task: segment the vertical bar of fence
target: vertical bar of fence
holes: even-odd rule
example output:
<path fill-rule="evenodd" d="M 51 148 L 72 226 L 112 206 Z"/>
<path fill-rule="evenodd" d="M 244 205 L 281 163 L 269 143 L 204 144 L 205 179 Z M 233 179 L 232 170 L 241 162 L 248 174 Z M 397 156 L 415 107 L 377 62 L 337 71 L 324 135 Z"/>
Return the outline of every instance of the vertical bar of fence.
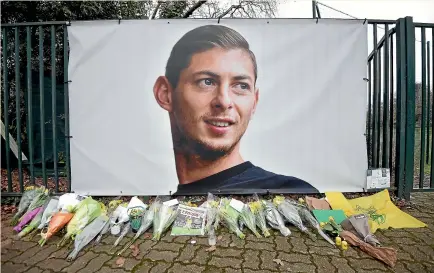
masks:
<path fill-rule="evenodd" d="M 44 108 L 45 110 L 45 106 L 44 99 L 45 101 L 44 90 L 44 54 L 43 50 L 44 38 L 43 27 L 39 25 L 39 75 L 40 109 L 40 124 L 41 136 L 41 150 L 42 170 L 44 185 L 47 186 L 46 162 L 45 159 L 45 113 Z"/>
<path fill-rule="evenodd" d="M 387 169 L 389 166 L 389 108 L 389 38 L 388 34 L 389 30 L 389 25 L 385 23 L 385 38 L 384 51 L 383 78 L 384 76 L 383 85 L 383 135 L 382 167 Z"/>
<path fill-rule="evenodd" d="M 34 173 L 33 150 L 33 113 L 32 108 L 33 110 L 32 103 L 32 77 L 31 56 L 32 52 L 31 37 L 31 27 L 27 25 L 26 30 L 26 42 L 27 64 L 27 107 L 28 105 L 27 112 L 27 131 L 29 155 L 30 171 L 30 181 L 33 185 L 35 181 Z"/>
<path fill-rule="evenodd" d="M 406 97 L 405 89 L 406 77 L 405 39 L 405 19 L 398 19 L 396 26 L 396 63 L 397 95 L 396 127 L 396 159 L 395 178 L 395 182 L 397 189 L 399 199 L 404 196 L 405 180 L 404 173 L 405 175 L 405 131 Z"/>
<path fill-rule="evenodd" d="M 66 137 L 65 144 L 65 151 L 66 155 L 65 157 L 67 181 L 67 191 L 70 192 L 71 190 L 71 167 L 70 162 L 71 164 L 70 153 L 70 138 L 69 115 L 69 90 L 68 81 L 69 83 L 68 74 L 68 65 L 69 61 L 68 56 L 69 56 L 68 51 L 69 48 L 68 43 L 68 36 L 67 27 L 68 26 L 64 25 L 63 47 L 64 53 L 63 51 L 64 72 L 63 70 L 64 78 L 64 96 L 65 118 L 65 139 Z"/>
<path fill-rule="evenodd" d="M 430 188 L 434 188 L 434 141 L 434 136 L 431 136 L 431 171 Z M 432 99 L 433 99 L 431 115 L 431 132 L 434 133 L 434 91 L 433 93 Z M 434 43 L 432 47 L 432 53 L 431 55 L 433 67 L 431 71 L 432 73 L 431 77 L 433 80 L 433 88 L 434 86 Z M 432 28 L 431 29 L 432 32 L 431 36 L 434 42 L 434 27 Z"/>
<path fill-rule="evenodd" d="M 391 35 L 390 44 L 390 97 L 390 120 L 389 118 L 390 124 L 389 122 L 390 127 L 389 132 L 390 132 L 389 153 L 389 167 L 392 171 L 393 165 L 393 156 L 394 124 L 394 63 L 393 58 L 394 60 L 394 48 L 393 35 Z"/>
<path fill-rule="evenodd" d="M 426 134 L 425 136 L 426 130 L 425 131 L 426 121 L 426 65 L 426 43 L 425 28 L 421 26 L 421 49 L 422 81 L 421 91 L 422 95 L 422 106 L 421 104 L 422 110 L 421 128 L 421 132 L 420 139 L 421 137 L 420 151 L 419 174 L 419 188 L 423 188 L 424 177 L 425 157 L 425 148 L 426 142 L 425 144 Z"/>
<path fill-rule="evenodd" d="M 2 30 L 3 34 L 2 37 L 3 63 L 3 78 L 4 100 L 3 108 L 4 114 L 5 138 L 6 158 L 7 172 L 8 186 L 7 191 L 12 193 L 12 174 L 10 158 L 10 146 L 9 123 L 9 101 L 10 91 L 9 93 L 8 71 L 7 60 L 9 56 L 8 53 L 8 36 L 7 38 L 8 32 L 6 27 Z"/>
<path fill-rule="evenodd" d="M 17 135 L 18 157 L 18 170 L 19 182 L 20 192 L 24 192 L 23 183 L 22 163 L 21 130 L 21 98 L 20 75 L 20 60 L 19 58 L 20 54 L 19 27 L 15 27 L 15 52 L 14 56 L 15 70 L 15 90 L 16 112 L 16 117 Z"/>
<path fill-rule="evenodd" d="M 413 188 L 414 174 L 414 158 L 415 136 L 415 28 L 412 17 L 405 17 L 405 31 L 406 57 L 406 87 L 407 93 L 406 108 L 406 112 L 405 149 L 405 183 L 404 196 L 408 201 L 410 198 L 410 193 Z"/>
<path fill-rule="evenodd" d="M 56 92 L 56 42 L 55 38 L 56 38 L 55 26 L 53 24 L 51 27 L 51 83 L 52 91 L 51 89 L 52 101 L 52 111 L 51 115 L 52 123 L 52 136 L 53 154 L 54 174 L 55 190 L 56 194 L 59 191 L 58 186 L 59 181 L 58 178 L 57 152 L 57 144 L 56 131 L 57 115 Z"/>
<path fill-rule="evenodd" d="M 381 87 L 382 81 L 381 64 L 382 56 L 382 46 L 379 50 L 378 48 L 377 57 L 377 69 L 376 71 L 377 75 L 377 79 L 376 84 L 378 85 L 374 88 L 378 91 L 376 92 L 377 100 L 377 116 L 378 114 L 377 122 L 377 126 L 376 124 L 377 129 L 376 134 L 377 134 L 376 138 L 378 143 L 377 146 L 376 152 L 377 162 L 377 167 L 378 169 L 381 165 L 381 158 L 382 160 L 381 153 L 382 141 L 381 137 L 382 129 L 381 123 L 382 115 L 381 107 L 382 102 L 381 99 L 382 91 Z"/>
<path fill-rule="evenodd" d="M 373 126 L 372 149 L 372 164 L 374 168 L 378 167 L 378 160 L 377 151 L 379 139 L 377 137 L 377 132 L 379 129 L 377 126 L 377 122 L 379 119 L 377 104 L 379 103 L 377 99 L 377 92 L 379 91 L 377 88 L 378 76 L 377 69 L 378 71 L 377 37 L 377 25 L 375 22 L 373 25 L 373 32 L 374 40 L 373 44 L 374 48 L 373 65 Z"/>
<path fill-rule="evenodd" d="M 368 107 L 367 128 L 367 140 L 368 154 L 368 158 L 369 166 L 372 166 L 372 155 L 371 151 L 372 145 L 371 120 L 372 112 L 372 84 L 372 61 L 369 61 L 368 66 Z"/>
<path fill-rule="evenodd" d="M 430 41 L 428 41 L 427 44 L 426 52 L 427 56 L 426 61 L 427 59 L 427 65 L 426 67 L 427 71 L 426 76 L 427 74 L 427 121 L 426 126 L 427 134 L 426 132 L 427 137 L 426 146 L 427 149 L 426 154 L 426 164 L 429 164 L 430 156 L 430 137 L 431 129 L 430 131 L 431 109 L 431 101 L 430 74 Z"/>

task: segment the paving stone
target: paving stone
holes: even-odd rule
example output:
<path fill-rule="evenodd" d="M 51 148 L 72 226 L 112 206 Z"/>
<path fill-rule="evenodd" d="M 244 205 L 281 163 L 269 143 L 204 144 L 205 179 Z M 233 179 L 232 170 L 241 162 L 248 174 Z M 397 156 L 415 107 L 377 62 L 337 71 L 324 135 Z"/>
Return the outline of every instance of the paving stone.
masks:
<path fill-rule="evenodd" d="M 370 270 L 373 269 L 386 270 L 386 269 L 385 265 L 381 262 L 377 260 L 370 258 L 372 259 L 356 259 L 350 258 L 352 259 L 349 259 L 351 267 L 353 268 L 362 269 L 366 269 Z"/>
<path fill-rule="evenodd" d="M 395 266 L 392 270 L 393 272 L 400 273 L 410 273 L 412 272 L 408 270 L 405 266 L 403 262 L 399 262 L 399 258 L 398 261 Z"/>
<path fill-rule="evenodd" d="M 400 248 L 405 250 L 404 251 L 408 253 L 413 257 L 415 261 L 419 261 L 422 262 L 426 261 L 430 259 L 431 258 L 427 255 L 416 246 L 414 245 L 410 246 L 403 246 Z"/>
<path fill-rule="evenodd" d="M 242 239 L 241 239 L 235 235 L 233 233 L 231 236 L 231 242 L 230 247 L 244 248 L 244 247 L 246 243 L 246 241 Z"/>
<path fill-rule="evenodd" d="M 138 244 L 139 249 L 139 253 L 135 258 L 139 260 L 142 260 L 144 257 L 146 255 L 151 251 L 153 247 L 153 246 L 157 243 L 151 240 L 146 240 L 142 243 L 138 242 L 139 246 Z"/>
<path fill-rule="evenodd" d="M 172 264 L 169 263 L 159 262 L 157 263 L 156 263 L 154 267 L 151 269 L 150 273 L 160 273 L 164 272 L 170 267 L 171 267 Z"/>
<path fill-rule="evenodd" d="M 243 253 L 244 261 L 242 265 L 243 269 L 247 268 L 254 269 L 259 269 L 260 260 L 259 258 L 260 252 L 257 250 L 245 250 L 244 255 Z"/>
<path fill-rule="evenodd" d="M 8 261 L 17 256 L 20 255 L 18 258 L 20 260 L 22 259 L 20 253 L 21 255 L 21 251 L 10 249 L 2 249 L 1 256 L 1 260 L 4 261 Z"/>
<path fill-rule="evenodd" d="M 34 265 L 40 262 L 45 260 L 53 253 L 58 250 L 56 246 L 54 245 L 51 245 L 47 246 L 42 247 L 44 248 L 39 247 L 40 250 L 36 252 L 30 257 L 24 260 L 23 260 L 25 264 L 30 265 Z M 42 250 L 43 248 L 43 252 Z"/>
<path fill-rule="evenodd" d="M 112 268 L 107 267 L 103 267 L 97 271 L 93 271 L 96 273 L 121 273 L 128 272 L 126 271 L 121 268 L 114 269 Z"/>
<path fill-rule="evenodd" d="M 63 269 L 62 272 L 70 273 L 74 273 L 85 267 L 91 260 L 97 257 L 97 254 L 89 251 L 83 255 L 81 256 L 76 258 L 68 267 Z"/>
<path fill-rule="evenodd" d="M 243 252 L 243 250 L 234 248 L 217 248 L 213 253 L 213 255 L 223 257 L 240 257 Z M 250 250 L 245 250 L 248 251 Z"/>
<path fill-rule="evenodd" d="M 206 237 L 192 237 L 190 241 L 189 241 L 186 243 L 193 244 L 190 242 L 195 241 L 196 241 L 195 245 L 208 246 L 209 248 L 208 238 Z"/>
<path fill-rule="evenodd" d="M 314 273 L 316 272 L 316 268 L 315 265 L 311 264 L 297 263 L 290 263 L 287 267 L 287 271 L 290 272 L 297 272 L 310 273 Z M 283 272 L 282 270 L 281 272 Z"/>
<path fill-rule="evenodd" d="M 6 262 L 6 263 L 1 265 L 1 271 L 4 272 L 19 273 L 23 272 L 27 272 L 27 269 L 30 267 L 24 264 L 17 264 L 10 262 Z"/>
<path fill-rule="evenodd" d="M 359 252 L 363 252 L 358 248 L 354 247 L 350 247 L 345 251 L 341 252 L 341 256 L 346 257 L 360 258 L 359 257 Z"/>
<path fill-rule="evenodd" d="M 401 238 L 393 237 L 392 240 L 395 244 L 408 245 L 416 245 L 420 243 L 421 243 L 420 239 L 416 238 L 402 237 Z"/>
<path fill-rule="evenodd" d="M 173 242 L 173 241 L 175 238 L 175 236 L 171 236 L 170 233 L 170 228 L 162 237 L 161 235 L 160 241 L 169 242 Z"/>
<path fill-rule="evenodd" d="M 334 247 L 329 243 L 321 236 L 317 234 L 317 240 L 315 241 L 310 240 L 305 240 L 305 244 L 309 246 L 324 247 Z"/>
<path fill-rule="evenodd" d="M 312 255 L 312 260 L 315 265 L 316 265 L 318 273 L 328 273 L 335 272 L 336 269 L 335 268 L 331 263 L 331 259 L 328 257 L 316 255 Z"/>
<path fill-rule="evenodd" d="M 418 250 L 419 250 L 423 253 L 429 257 L 429 260 L 434 260 L 434 249 L 432 247 L 423 245 L 418 245 L 416 246 Z"/>
<path fill-rule="evenodd" d="M 184 263 L 189 263 L 193 258 L 195 254 L 195 253 L 199 248 L 199 246 L 189 244 L 187 245 L 186 245 L 184 249 L 181 250 L 179 257 L 176 258 L 176 261 Z"/>
<path fill-rule="evenodd" d="M 26 270 L 25 273 L 40 273 L 44 271 L 42 270 L 37 267 L 33 266 L 34 267 L 28 267 L 30 268 Z M 3 272 L 7 272 L 9 271 L 5 271 Z"/>
<path fill-rule="evenodd" d="M 208 252 L 205 251 L 206 248 L 202 246 L 200 246 L 196 252 L 195 256 L 194 257 L 191 261 L 193 263 L 200 265 L 206 265 L 207 263 L 210 259 L 212 254 Z"/>
<path fill-rule="evenodd" d="M 269 243 L 267 243 L 261 242 L 263 243 L 256 242 L 252 242 L 250 241 L 246 243 L 245 248 L 248 249 L 259 250 L 263 250 L 274 251 L 274 245 Z"/>
<path fill-rule="evenodd" d="M 309 264 L 311 263 L 310 256 L 305 254 L 295 253 L 288 254 L 286 253 L 278 253 L 278 254 L 277 258 L 283 261 L 285 261 L 291 263 L 304 263 Z"/>
<path fill-rule="evenodd" d="M 154 263 L 146 261 L 143 262 L 135 268 L 134 272 L 137 273 L 147 273 L 151 272 L 152 267 L 154 267 Z"/>
<path fill-rule="evenodd" d="M 304 239 L 300 238 L 291 237 L 290 240 L 291 245 L 293 246 L 292 249 L 294 252 L 298 252 L 306 254 L 308 253 L 308 249 L 306 243 L 305 245 Z"/>
<path fill-rule="evenodd" d="M 175 259 L 178 254 L 177 252 L 168 251 L 152 250 L 144 257 L 153 261 L 162 261 L 171 262 Z"/>
<path fill-rule="evenodd" d="M 125 261 L 122 267 L 123 270 L 131 271 L 135 267 L 141 262 L 136 259 L 135 259 L 132 257 L 128 258 L 125 258 Z M 118 256 L 113 256 L 106 264 L 106 265 L 114 269 L 119 268 L 119 267 L 120 266 L 116 265 L 116 261 L 121 257 Z"/>
<path fill-rule="evenodd" d="M 210 265 L 206 266 L 204 271 L 202 272 L 205 273 L 226 273 L 225 269 L 221 268 L 213 267 L 215 266 L 208 266 Z M 226 270 L 234 270 L 232 271 L 227 271 L 230 272 L 238 272 L 242 273 L 242 271 L 236 271 L 240 269 L 238 269 L 226 268 Z"/>
<path fill-rule="evenodd" d="M 38 267 L 42 269 L 46 269 L 51 270 L 56 272 L 60 271 L 64 268 L 70 265 L 70 262 L 69 262 L 64 259 L 51 259 L 43 261 L 42 261 L 37 264 Z"/>
<path fill-rule="evenodd" d="M 221 235 L 221 239 L 219 240 L 217 240 L 217 248 L 218 246 L 225 247 L 229 247 L 230 243 L 231 245 L 232 239 L 230 235 L 230 234 L 225 233 L 227 234 L 220 234 L 216 237 L 220 237 Z"/>
<path fill-rule="evenodd" d="M 425 266 L 420 263 L 410 263 L 406 262 L 407 269 L 414 273 L 428 272 Z"/>
<path fill-rule="evenodd" d="M 243 272 L 241 269 L 237 269 L 227 268 L 224 270 L 224 273 L 243 273 Z M 212 270 L 210 273 L 213 272 Z M 244 271 L 244 273 L 245 272 L 247 271 Z"/>
<path fill-rule="evenodd" d="M 152 249 L 157 250 L 170 251 L 177 252 L 184 246 L 183 244 L 173 243 L 161 242 L 159 242 L 153 246 Z"/>
<path fill-rule="evenodd" d="M 397 260 L 400 261 L 414 261 L 414 260 L 409 253 L 406 252 L 400 249 L 397 249 Z"/>
<path fill-rule="evenodd" d="M 263 270 L 255 270 L 248 269 L 244 270 L 244 273 L 270 273 L 275 271 Z"/>
<path fill-rule="evenodd" d="M 276 264 L 273 260 L 276 259 L 277 255 L 277 252 L 273 251 L 262 250 L 259 256 L 261 261 L 260 268 L 266 270 L 277 270 L 280 266 Z"/>
<path fill-rule="evenodd" d="M 347 260 L 345 258 L 331 257 L 331 264 L 336 268 L 338 273 L 355 273 L 355 270 L 350 267 Z"/>
<path fill-rule="evenodd" d="M 273 237 L 269 236 L 270 237 L 265 237 L 262 235 L 262 231 L 258 228 L 257 229 L 258 233 L 262 236 L 259 238 L 258 238 L 248 229 L 245 230 L 244 234 L 246 234 L 246 236 L 245 240 L 254 242 L 258 242 L 273 243 Z"/>
<path fill-rule="evenodd" d="M 192 240 L 192 237 L 188 236 L 178 236 L 174 238 L 173 242 L 180 243 L 186 243 Z"/>
<path fill-rule="evenodd" d="M 330 255 L 335 256 L 339 255 L 340 252 L 339 249 L 331 247 L 323 247 L 309 246 L 308 251 L 308 252 L 312 254 L 325 255 Z"/>
<path fill-rule="evenodd" d="M 204 271 L 206 267 L 202 266 L 192 265 L 185 265 L 177 263 L 166 272 L 171 273 L 177 273 L 181 272 L 186 273 L 200 273 Z"/>
<path fill-rule="evenodd" d="M 280 236 L 275 238 L 276 250 L 280 252 L 282 251 L 285 252 L 290 252 L 292 248 L 292 245 L 288 242 L 288 238 L 286 237 Z"/>
<path fill-rule="evenodd" d="M 96 258 L 91 259 L 89 263 L 82 269 L 77 272 L 82 273 L 89 273 L 98 271 L 103 265 L 105 263 L 110 260 L 111 256 L 109 256 L 105 254 L 100 254 L 95 257 Z"/>
<path fill-rule="evenodd" d="M 226 257 L 226 258 L 215 257 L 211 257 L 211 259 L 208 264 L 219 268 L 231 267 L 237 269 L 241 268 L 242 260 L 243 259 L 237 258 L 230 258 Z"/>
<path fill-rule="evenodd" d="M 12 241 L 12 243 L 6 248 L 13 250 L 17 250 L 23 252 L 24 252 L 37 245 L 35 242 L 29 242 L 23 241 L 19 240 L 21 241 Z"/>

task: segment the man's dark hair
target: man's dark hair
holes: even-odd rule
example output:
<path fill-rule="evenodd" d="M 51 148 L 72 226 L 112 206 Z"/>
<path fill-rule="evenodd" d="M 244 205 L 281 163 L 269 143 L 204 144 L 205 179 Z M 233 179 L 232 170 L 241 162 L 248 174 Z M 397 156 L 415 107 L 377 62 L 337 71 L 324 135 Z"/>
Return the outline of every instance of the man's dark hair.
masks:
<path fill-rule="evenodd" d="M 234 30 L 225 26 L 219 25 L 206 25 L 194 29 L 186 33 L 173 47 L 166 66 L 166 71 L 165 75 L 174 89 L 178 83 L 181 71 L 189 66 L 191 59 L 193 55 L 199 53 L 218 47 L 225 49 L 243 49 L 249 53 L 251 57 L 254 66 L 255 82 L 257 78 L 257 68 L 256 57 L 250 49 L 249 44 L 241 34 Z"/>

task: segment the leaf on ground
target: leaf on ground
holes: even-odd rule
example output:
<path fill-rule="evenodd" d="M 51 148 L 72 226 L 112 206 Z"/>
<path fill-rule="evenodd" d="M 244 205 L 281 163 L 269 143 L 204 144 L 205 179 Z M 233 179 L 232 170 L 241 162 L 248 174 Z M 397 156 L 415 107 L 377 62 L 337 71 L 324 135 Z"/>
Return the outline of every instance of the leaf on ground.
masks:
<path fill-rule="evenodd" d="M 218 241 L 222 240 L 223 237 L 221 235 L 217 237 L 217 239 Z"/>
<path fill-rule="evenodd" d="M 214 245 L 204 250 L 207 252 L 211 252 L 216 250 L 216 246 Z"/>
<path fill-rule="evenodd" d="M 144 235 L 144 239 L 151 239 L 152 237 L 152 233 L 145 233 Z"/>
<path fill-rule="evenodd" d="M 131 245 L 130 249 L 132 250 L 132 256 L 135 257 L 140 253 L 140 249 L 135 245 Z"/>
<path fill-rule="evenodd" d="M 285 265 L 284 264 L 280 259 L 273 259 L 273 261 L 277 264 L 281 266 Z"/>
<path fill-rule="evenodd" d="M 120 257 L 116 260 L 116 264 L 118 267 L 122 267 L 123 266 L 125 262 L 125 258 L 121 257 Z"/>

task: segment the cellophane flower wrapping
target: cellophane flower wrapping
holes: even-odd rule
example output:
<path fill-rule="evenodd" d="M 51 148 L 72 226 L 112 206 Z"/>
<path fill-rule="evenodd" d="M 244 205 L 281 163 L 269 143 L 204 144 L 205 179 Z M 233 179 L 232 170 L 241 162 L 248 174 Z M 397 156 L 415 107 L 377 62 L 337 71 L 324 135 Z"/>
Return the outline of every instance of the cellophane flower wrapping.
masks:
<path fill-rule="evenodd" d="M 268 200 L 262 200 L 262 203 L 264 207 L 265 211 L 265 216 L 268 223 L 273 229 L 279 230 L 282 235 L 286 237 L 291 235 L 291 231 L 285 226 L 285 224 L 284 220 L 282 216 L 279 212 L 274 204 Z"/>
<path fill-rule="evenodd" d="M 108 218 L 105 214 L 102 214 L 95 219 L 90 223 L 78 234 L 77 235 L 74 240 L 74 248 L 67 258 L 68 261 L 74 260 L 77 256 L 80 250 L 81 250 L 93 240 L 101 230 L 106 222 L 107 222 Z"/>
<path fill-rule="evenodd" d="M 103 213 L 103 208 L 101 204 L 95 200 L 90 197 L 86 198 L 79 203 L 76 211 L 73 217 L 70 221 L 67 226 L 67 233 L 59 243 L 59 246 L 63 246 L 70 238 L 72 238 L 84 229 L 86 226 Z"/>
<path fill-rule="evenodd" d="M 126 244 L 124 248 L 117 254 L 120 255 L 128 249 L 140 236 L 141 235 L 152 226 L 154 219 L 156 207 L 158 204 L 154 201 L 149 207 L 146 211 L 142 218 L 141 226 L 135 235 L 130 242 Z"/>
<path fill-rule="evenodd" d="M 42 207 L 38 207 L 32 210 L 33 211 L 26 212 L 22 218 L 21 216 L 21 220 L 19 224 L 13 228 L 13 230 L 19 233 L 23 228 L 25 226 L 32 221 L 32 219 L 44 208 Z"/>
<path fill-rule="evenodd" d="M 256 218 L 253 212 L 248 204 L 245 204 L 243 208 L 240 213 L 240 219 L 241 219 L 243 224 L 247 226 L 253 233 L 257 238 L 261 238 L 262 237 L 256 228 Z"/>
<path fill-rule="evenodd" d="M 11 225 L 13 226 L 17 225 L 18 222 L 20 218 L 27 210 L 29 206 L 32 202 L 39 194 L 45 190 L 45 187 L 37 187 L 31 186 L 26 188 L 20 200 L 20 202 L 18 206 L 18 210 L 11 220 Z"/>
<path fill-rule="evenodd" d="M 243 239 L 245 238 L 245 234 L 240 230 L 239 223 L 239 215 L 238 211 L 237 211 L 230 206 L 230 200 L 226 198 L 222 198 L 220 202 L 218 213 L 219 219 L 230 231 L 236 234 L 239 238 Z"/>
<path fill-rule="evenodd" d="M 51 218 L 53 214 L 57 211 L 59 199 L 56 197 L 51 197 L 44 211 L 43 212 L 40 223 L 37 228 L 39 230 L 40 230 L 46 227 L 50 221 Z"/>
<path fill-rule="evenodd" d="M 251 202 L 248 203 L 249 206 L 255 217 L 255 221 L 257 226 L 261 230 L 264 237 L 269 237 L 270 233 L 266 223 L 265 212 L 265 210 L 263 204 L 255 193 L 254 197 L 255 201 Z"/>
<path fill-rule="evenodd" d="M 163 233 L 167 230 L 174 221 L 176 218 L 178 214 L 177 205 L 172 206 L 168 206 L 164 204 L 159 200 L 156 200 L 155 208 L 155 212 L 153 224 L 153 240 L 159 241 Z"/>
<path fill-rule="evenodd" d="M 36 232 L 37 228 L 41 222 L 43 214 L 48 205 L 50 200 L 46 200 L 46 202 L 42 208 L 41 206 L 41 208 L 37 214 L 32 220 L 25 228 L 21 230 L 17 236 L 18 240 L 20 238 L 22 238 L 31 232 L 35 230 Z"/>
<path fill-rule="evenodd" d="M 310 236 L 312 240 L 316 240 L 316 236 L 309 231 L 304 225 L 298 211 L 297 207 L 289 201 L 287 201 L 284 197 L 280 196 L 276 196 L 273 200 L 273 202 L 276 206 L 278 211 L 282 214 L 287 221 L 298 228 L 300 230 Z"/>
<path fill-rule="evenodd" d="M 206 232 L 209 233 L 211 229 L 215 229 L 214 223 L 215 224 L 218 213 L 218 208 L 219 204 L 216 198 L 212 193 L 208 193 L 207 203 L 206 210 L 207 208 L 206 221 Z"/>
<path fill-rule="evenodd" d="M 334 241 L 327 235 L 323 232 L 321 227 L 320 226 L 320 225 L 316 219 L 312 214 L 308 208 L 302 205 L 299 205 L 298 207 L 300 218 L 301 216 L 302 221 L 306 222 L 317 231 L 319 235 L 323 237 L 326 241 L 333 245 L 335 245 Z"/>
<path fill-rule="evenodd" d="M 97 244 L 101 241 L 103 236 L 108 233 L 112 224 L 112 221 L 114 224 L 115 220 L 116 222 L 117 216 L 115 213 L 116 209 L 122 204 L 122 200 L 118 199 L 113 199 L 115 200 L 110 201 L 108 207 L 107 213 L 108 217 L 101 231 L 95 240 L 95 244 Z"/>

